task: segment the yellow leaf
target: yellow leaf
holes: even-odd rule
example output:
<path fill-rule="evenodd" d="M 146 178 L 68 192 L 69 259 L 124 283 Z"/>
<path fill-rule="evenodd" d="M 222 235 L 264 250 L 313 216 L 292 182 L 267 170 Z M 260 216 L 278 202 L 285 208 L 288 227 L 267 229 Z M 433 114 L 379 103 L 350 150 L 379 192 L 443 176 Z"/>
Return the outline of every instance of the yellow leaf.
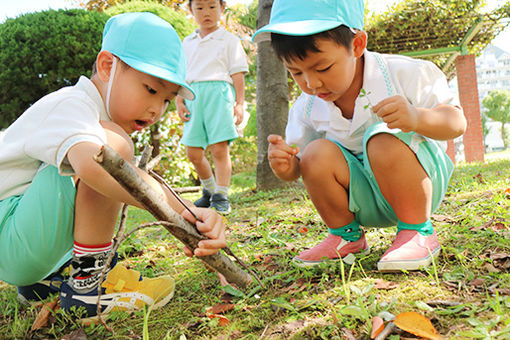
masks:
<path fill-rule="evenodd" d="M 441 339 L 439 334 L 432 324 L 429 319 L 416 312 L 405 312 L 397 315 L 394 321 L 393 321 L 395 325 L 403 330 L 418 336 L 423 337 L 427 339 Z"/>

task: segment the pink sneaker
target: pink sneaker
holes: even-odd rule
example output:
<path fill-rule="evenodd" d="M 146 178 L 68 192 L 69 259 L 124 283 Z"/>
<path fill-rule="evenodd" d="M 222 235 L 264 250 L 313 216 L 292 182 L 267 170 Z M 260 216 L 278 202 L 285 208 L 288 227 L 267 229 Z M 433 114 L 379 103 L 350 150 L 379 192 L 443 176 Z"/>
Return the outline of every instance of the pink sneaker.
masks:
<path fill-rule="evenodd" d="M 432 255 L 435 259 L 439 255 L 441 246 L 438 241 L 436 232 L 429 236 L 425 236 L 414 230 L 401 230 L 397 235 L 390 248 L 386 251 L 377 264 L 379 271 L 399 271 L 404 270 L 411 271 L 426 267 L 432 263 Z"/>
<path fill-rule="evenodd" d="M 302 252 L 292 260 L 296 265 L 304 267 L 316 265 L 326 260 L 339 260 L 341 257 L 345 263 L 350 264 L 354 263 L 356 256 L 363 256 L 369 254 L 369 248 L 365 238 L 365 234 L 362 230 L 362 235 L 359 240 L 352 242 L 346 241 L 340 236 L 330 234 L 326 239 L 317 245 L 310 249 Z"/>

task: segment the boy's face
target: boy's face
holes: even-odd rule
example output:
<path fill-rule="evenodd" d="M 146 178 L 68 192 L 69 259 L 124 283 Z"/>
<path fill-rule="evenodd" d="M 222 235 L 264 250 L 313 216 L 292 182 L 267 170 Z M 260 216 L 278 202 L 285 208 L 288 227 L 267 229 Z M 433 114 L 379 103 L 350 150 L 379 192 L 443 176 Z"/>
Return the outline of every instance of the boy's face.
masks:
<path fill-rule="evenodd" d="M 116 68 L 116 74 L 112 86 L 110 102 L 110 112 L 112 121 L 118 124 L 129 134 L 147 127 L 158 121 L 166 110 L 169 104 L 175 97 L 180 88 L 178 85 L 144 73 L 130 67 L 122 66 Z"/>
<path fill-rule="evenodd" d="M 218 27 L 221 16 L 224 9 L 224 5 L 225 4 L 221 5 L 219 0 L 193 0 L 191 3 L 191 11 L 193 15 L 201 30 L 213 30 Z"/>
<path fill-rule="evenodd" d="M 284 60 L 283 62 L 301 89 L 306 93 L 311 95 L 315 95 L 324 100 L 334 102 L 342 97 L 352 85 L 355 78 L 356 70 L 356 62 L 357 58 L 355 53 L 344 46 L 340 45 L 329 39 L 320 38 L 316 40 L 316 44 L 320 52 L 309 52 L 304 60 L 297 58 L 288 61 Z"/>

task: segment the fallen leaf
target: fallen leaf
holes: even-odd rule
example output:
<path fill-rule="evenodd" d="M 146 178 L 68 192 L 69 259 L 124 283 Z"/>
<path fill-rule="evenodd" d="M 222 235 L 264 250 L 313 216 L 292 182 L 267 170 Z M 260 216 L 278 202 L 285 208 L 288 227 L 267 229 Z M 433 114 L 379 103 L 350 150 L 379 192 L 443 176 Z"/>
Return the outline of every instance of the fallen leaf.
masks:
<path fill-rule="evenodd" d="M 216 304 L 215 306 L 211 307 L 206 310 L 206 313 L 215 314 L 220 314 L 231 310 L 235 308 L 235 304 Z"/>
<path fill-rule="evenodd" d="M 469 282 L 469 286 L 480 288 L 478 287 L 482 287 L 485 282 L 485 279 L 481 278 L 477 278 L 475 279 L 474 279 Z"/>
<path fill-rule="evenodd" d="M 58 296 L 55 300 L 44 304 L 38 314 L 31 328 L 31 331 L 37 330 L 42 328 L 46 326 L 48 323 L 48 319 L 53 311 L 55 310 L 59 301 L 59 300 Z"/>
<path fill-rule="evenodd" d="M 484 182 L 483 177 L 481 173 L 476 174 L 478 175 L 473 176 L 473 178 L 476 178 L 480 184 L 483 184 Z"/>
<path fill-rule="evenodd" d="M 307 233 L 308 231 L 309 230 L 305 227 L 302 227 L 298 229 L 298 232 L 301 233 Z"/>
<path fill-rule="evenodd" d="M 210 319 L 214 319 L 216 318 L 218 319 L 218 323 L 220 326 L 224 326 L 228 325 L 229 321 L 228 318 L 222 315 L 218 314 L 207 314 L 207 315 Z"/>
<path fill-rule="evenodd" d="M 383 330 L 385 326 L 384 327 L 384 322 L 382 318 L 377 316 L 376 316 L 372 318 L 372 329 L 370 337 L 372 339 L 376 338 Z"/>
<path fill-rule="evenodd" d="M 348 340 L 356 340 L 356 338 L 351 330 L 346 328 L 342 328 L 343 338 L 343 339 Z"/>
<path fill-rule="evenodd" d="M 497 273 L 501 271 L 498 269 L 493 265 L 489 263 L 485 263 L 482 267 L 482 268 L 490 273 Z"/>
<path fill-rule="evenodd" d="M 507 188 L 505 191 L 505 197 L 510 199 L 510 188 Z"/>
<path fill-rule="evenodd" d="M 455 222 L 454 219 L 446 215 L 434 214 L 433 215 L 432 213 L 431 218 L 437 222 L 446 222 L 448 223 Z"/>
<path fill-rule="evenodd" d="M 414 312 L 405 312 L 397 315 L 394 321 L 395 325 L 401 329 L 417 336 L 423 337 L 429 339 L 441 339 L 441 337 L 428 318 L 418 313 Z"/>
<path fill-rule="evenodd" d="M 77 330 L 76 330 L 69 334 L 65 335 L 62 339 L 63 340 L 87 340 L 87 337 L 85 331 L 81 328 Z"/>
<path fill-rule="evenodd" d="M 395 282 L 390 281 L 386 281 L 382 279 L 376 279 L 374 283 L 374 288 L 378 289 L 382 289 L 389 290 L 394 289 L 399 287 L 399 284 Z"/>

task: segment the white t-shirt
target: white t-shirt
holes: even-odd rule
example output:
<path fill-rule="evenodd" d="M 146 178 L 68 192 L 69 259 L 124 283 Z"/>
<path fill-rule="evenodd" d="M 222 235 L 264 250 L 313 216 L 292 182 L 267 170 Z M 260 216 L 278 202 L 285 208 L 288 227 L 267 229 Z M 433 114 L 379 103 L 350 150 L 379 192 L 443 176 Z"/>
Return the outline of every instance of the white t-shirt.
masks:
<path fill-rule="evenodd" d="M 224 81 L 233 83 L 230 75 L 241 72 L 248 72 L 248 66 L 245 52 L 238 37 L 227 31 L 221 26 L 217 30 L 207 35 L 203 38 L 200 37 L 198 30 L 183 39 L 183 46 L 186 56 L 187 69 L 186 72 L 186 81 L 189 83 L 201 81 Z"/>
<path fill-rule="evenodd" d="M 0 200 L 15 195 L 19 195 L 25 192 L 43 162 L 57 167 L 61 175 L 71 175 L 75 173 L 67 160 L 67 153 L 71 146 L 79 142 L 88 141 L 101 145 L 106 144 L 106 133 L 100 124 L 100 120 L 109 120 L 103 101 L 95 85 L 87 78 L 82 76 L 75 86 L 66 87 L 47 95 L 36 102 L 0 135 Z"/>
<path fill-rule="evenodd" d="M 377 122 L 382 122 L 381 118 L 371 112 L 370 108 L 364 109 L 368 104 L 375 105 L 385 98 L 396 95 L 400 95 L 404 97 L 413 105 L 417 107 L 431 108 L 439 104 L 450 104 L 460 107 L 457 96 L 449 89 L 445 75 L 432 62 L 396 55 L 379 54 L 374 52 L 365 51 L 363 88 L 368 95 L 364 97 L 358 97 L 355 102 L 354 114 L 352 119 L 343 118 L 341 110 L 334 103 L 325 101 L 317 97 L 302 93 L 295 102 L 290 111 L 286 128 L 286 142 L 290 145 L 296 144 L 302 152 L 307 144 L 316 139 L 326 138 L 336 141 L 355 154 L 360 154 L 363 150 L 363 135 L 367 128 Z M 446 141 L 434 141 L 446 150 Z"/>

